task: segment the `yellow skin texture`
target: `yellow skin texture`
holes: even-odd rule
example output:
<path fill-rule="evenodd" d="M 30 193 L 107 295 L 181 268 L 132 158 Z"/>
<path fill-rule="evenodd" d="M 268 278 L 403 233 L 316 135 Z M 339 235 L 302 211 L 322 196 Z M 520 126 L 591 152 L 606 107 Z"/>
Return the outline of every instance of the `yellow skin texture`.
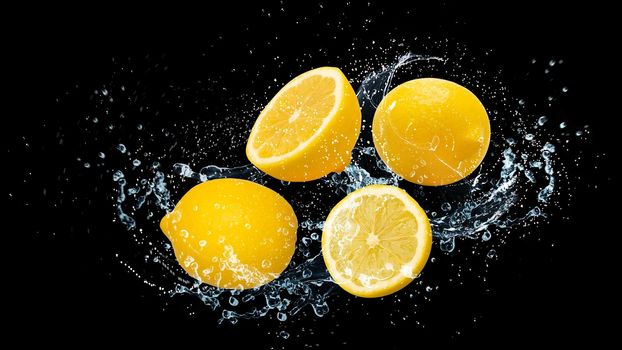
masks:
<path fill-rule="evenodd" d="M 396 173 L 408 181 L 422 185 L 437 186 L 450 184 L 465 178 L 477 168 L 485 156 L 490 142 L 490 122 L 484 106 L 475 95 L 465 88 L 455 83 L 446 80 L 431 78 L 410 80 L 396 87 L 385 96 L 375 112 L 372 129 L 374 143 L 382 160 Z"/>
<path fill-rule="evenodd" d="M 171 242 L 178 262 L 189 275 L 200 281 L 219 288 L 238 289 L 254 288 L 268 283 L 280 275 L 288 265 L 295 250 L 296 232 L 298 224 L 296 216 L 290 204 L 277 193 L 266 187 L 249 181 L 237 179 L 217 179 L 202 183 L 189 190 L 182 198 L 173 211 L 163 218 L 160 225 L 162 230 Z"/>
<path fill-rule="evenodd" d="M 356 94 L 346 78 L 338 68 L 330 67 L 323 67 L 301 74 L 283 87 L 261 113 L 252 130 L 247 144 L 246 153 L 249 160 L 258 168 L 271 176 L 281 180 L 297 182 L 316 180 L 332 172 L 342 172 L 350 162 L 352 150 L 357 141 L 361 125 L 361 113 Z M 308 140 L 310 142 L 302 149 L 295 151 L 280 159 L 267 159 L 274 155 L 280 156 L 284 152 L 290 152 L 295 146 Z M 336 112 L 321 131 L 316 133 L 325 118 L 339 100 Z M 340 92 L 338 98 L 332 95 L 334 91 Z M 261 147 L 265 142 L 269 147 Z M 295 87 L 291 86 L 303 81 Z M 252 151 L 261 148 L 259 152 Z"/>

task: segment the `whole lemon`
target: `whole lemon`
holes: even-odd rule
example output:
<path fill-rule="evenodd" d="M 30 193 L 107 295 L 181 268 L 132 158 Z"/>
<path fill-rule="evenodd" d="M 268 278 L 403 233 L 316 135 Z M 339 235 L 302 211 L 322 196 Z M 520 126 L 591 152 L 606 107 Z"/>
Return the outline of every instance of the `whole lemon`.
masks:
<path fill-rule="evenodd" d="M 297 223 L 297 218 L 290 204 L 277 193 L 266 187 L 249 181 L 237 179 L 218 179 L 202 183 L 189 190 L 178 203 L 173 211 L 169 213 L 161 220 L 160 227 L 171 242 L 178 262 L 189 275 L 200 281 L 219 288 L 238 289 L 254 288 L 268 283 L 280 275 L 288 265 L 295 250 Z"/>
<path fill-rule="evenodd" d="M 490 141 L 490 122 L 485 108 L 476 96 L 466 88 L 451 81 L 432 78 L 410 80 L 396 87 L 385 96 L 375 112 L 372 129 L 374 143 L 382 160 L 396 173 L 408 181 L 423 185 L 439 186 L 454 183 L 466 177 L 476 169 L 485 157 Z"/>

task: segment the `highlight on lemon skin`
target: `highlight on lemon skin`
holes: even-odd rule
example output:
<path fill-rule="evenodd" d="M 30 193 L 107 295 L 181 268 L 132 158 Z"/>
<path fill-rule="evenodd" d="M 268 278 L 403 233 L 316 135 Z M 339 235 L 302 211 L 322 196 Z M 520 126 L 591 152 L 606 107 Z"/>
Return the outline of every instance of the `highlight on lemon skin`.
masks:
<path fill-rule="evenodd" d="M 476 96 L 466 88 L 450 81 L 433 78 L 423 78 L 409 81 L 398 86 L 389 92 L 383 99 L 375 112 L 372 130 L 374 143 L 379 155 L 389 168 L 408 181 L 423 185 L 437 186 L 450 184 L 461 180 L 469 175 L 480 165 L 486 154 L 490 140 L 490 122 L 485 108 Z"/>
<path fill-rule="evenodd" d="M 191 276 L 199 281 L 219 288 L 238 289 L 254 288 L 270 282 L 280 275 L 288 265 L 294 253 L 296 240 L 297 218 L 290 204 L 277 193 L 266 187 L 249 181 L 237 179 L 219 179 L 208 181 L 195 186 L 184 195 L 172 212 L 167 214 L 161 221 L 160 227 L 171 242 L 177 259 L 182 268 Z"/>
<path fill-rule="evenodd" d="M 403 288 L 419 275 L 428 259 L 431 250 L 432 240 L 431 226 L 426 214 L 416 201 L 402 189 L 387 185 L 372 185 L 357 190 L 349 194 L 332 209 L 324 225 L 322 239 L 322 253 L 328 270 L 334 281 L 346 291 L 357 296 L 369 298 L 386 296 Z"/>
<path fill-rule="evenodd" d="M 277 93 L 260 114 L 253 127 L 247 143 L 246 154 L 251 163 L 261 170 L 275 178 L 286 181 L 308 181 L 318 179 L 332 172 L 342 172 L 350 162 L 352 150 L 358 138 L 361 126 L 361 113 L 355 91 L 339 68 L 323 67 L 303 73 L 288 83 Z"/>

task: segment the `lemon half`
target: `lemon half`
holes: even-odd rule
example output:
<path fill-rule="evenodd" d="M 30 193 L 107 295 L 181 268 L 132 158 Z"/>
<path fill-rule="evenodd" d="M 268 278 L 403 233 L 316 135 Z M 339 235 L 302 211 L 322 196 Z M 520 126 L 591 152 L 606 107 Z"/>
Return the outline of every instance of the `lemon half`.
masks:
<path fill-rule="evenodd" d="M 177 259 L 183 269 L 191 276 L 199 281 L 216 287 L 232 289 L 244 289 L 258 287 L 271 281 L 280 275 L 288 265 L 295 250 L 297 224 L 297 218 L 290 204 L 277 193 L 266 187 L 249 181 L 237 179 L 217 179 L 202 183 L 192 188 L 183 196 L 172 212 L 167 214 L 161 221 L 160 225 L 162 230 L 171 242 Z"/>
<path fill-rule="evenodd" d="M 351 153 L 359 135 L 361 124 L 361 114 L 355 92 L 344 75 L 338 68 L 323 67 L 306 72 L 293 79 L 277 93 L 260 114 L 253 127 L 247 143 L 246 152 L 248 158 L 257 168 L 278 179 L 288 181 L 306 181 L 318 179 L 332 172 L 340 172 L 350 163 Z"/>
<path fill-rule="evenodd" d="M 403 190 L 397 187 L 385 185 L 372 185 L 352 192 L 336 205 L 329 214 L 323 228 L 322 245 L 323 257 L 329 272 L 336 283 L 351 294 L 363 297 L 380 297 L 396 292 L 410 283 L 422 270 L 430 254 L 432 239 L 431 227 L 426 214 L 414 199 Z"/>

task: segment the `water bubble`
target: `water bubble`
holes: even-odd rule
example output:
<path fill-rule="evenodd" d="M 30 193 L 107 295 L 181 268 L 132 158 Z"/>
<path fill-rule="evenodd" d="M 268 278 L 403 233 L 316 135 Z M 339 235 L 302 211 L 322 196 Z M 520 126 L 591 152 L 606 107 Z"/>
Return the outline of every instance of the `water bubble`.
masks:
<path fill-rule="evenodd" d="M 98 155 L 99 158 L 104 159 L 105 159 L 106 156 L 105 155 L 103 152 L 99 152 Z"/>
<path fill-rule="evenodd" d="M 543 126 L 548 120 L 549 119 L 545 116 L 541 116 L 538 120 L 538 125 Z"/>
<path fill-rule="evenodd" d="M 533 140 L 535 136 L 532 134 L 529 133 L 524 136 L 525 140 L 531 141 Z"/>
<path fill-rule="evenodd" d="M 566 87 L 562 87 L 562 92 L 566 93 L 567 91 L 568 93 L 568 88 Z"/>
<path fill-rule="evenodd" d="M 89 162 L 85 162 L 84 165 L 85 168 L 90 168 L 90 166 L 91 166 Z"/>
<path fill-rule="evenodd" d="M 312 275 L 312 271 L 308 269 L 304 269 L 306 270 L 303 270 L 302 275 L 303 278 L 310 278 Z"/>
<path fill-rule="evenodd" d="M 583 135 L 583 131 L 581 130 L 577 130 L 579 131 L 576 131 L 575 135 L 577 136 L 581 136 Z"/>
<path fill-rule="evenodd" d="M 319 238 L 319 234 L 315 232 L 310 235 L 310 236 L 312 240 L 316 240 L 316 242 Z"/>
<path fill-rule="evenodd" d="M 266 259 L 264 259 L 261 264 L 262 267 L 267 269 L 268 268 L 271 266 L 271 261 Z"/>
<path fill-rule="evenodd" d="M 568 125 L 567 122 L 561 122 L 559 125 L 560 129 L 565 129 L 567 126 Z"/>
<path fill-rule="evenodd" d="M 277 315 L 277 319 L 282 322 L 286 320 L 287 319 L 287 315 L 286 314 L 282 312 L 278 312 Z"/>
<path fill-rule="evenodd" d="M 143 129 L 143 125 L 142 124 L 138 124 L 137 126 L 137 130 L 142 130 Z"/>
<path fill-rule="evenodd" d="M 232 306 L 237 306 L 239 303 L 239 301 L 233 296 L 232 295 L 229 299 L 229 304 Z"/>
<path fill-rule="evenodd" d="M 126 153 L 127 149 L 125 145 L 123 144 L 118 144 L 116 147 L 117 150 L 122 153 Z"/>
<path fill-rule="evenodd" d="M 548 62 L 549 66 L 553 67 L 551 66 L 554 66 L 556 63 L 556 61 L 552 59 Z"/>
<path fill-rule="evenodd" d="M 141 162 L 140 160 L 136 159 L 134 161 L 133 159 L 133 163 L 132 161 L 133 166 L 137 167 L 140 166 Z"/>
<path fill-rule="evenodd" d="M 441 210 L 442 210 L 446 212 L 451 210 L 451 204 L 447 202 L 446 202 L 441 205 Z"/>
<path fill-rule="evenodd" d="M 426 292 L 432 292 L 433 290 L 434 289 L 430 286 L 428 286 L 425 288 Z"/>

